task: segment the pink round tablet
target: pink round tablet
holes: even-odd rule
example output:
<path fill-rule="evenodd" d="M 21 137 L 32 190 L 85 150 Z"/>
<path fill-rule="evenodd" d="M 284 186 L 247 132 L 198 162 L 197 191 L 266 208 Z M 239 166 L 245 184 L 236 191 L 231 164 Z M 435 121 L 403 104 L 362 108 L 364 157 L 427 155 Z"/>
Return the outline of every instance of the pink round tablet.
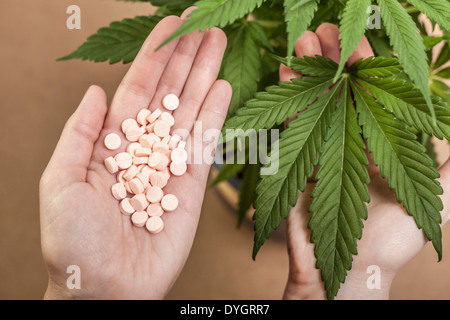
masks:
<path fill-rule="evenodd" d="M 111 192 L 113 196 L 116 200 L 121 200 L 127 197 L 127 192 L 124 186 L 124 184 L 120 183 L 115 183 L 117 184 L 113 184 L 111 188 Z"/>
<path fill-rule="evenodd" d="M 148 148 L 152 148 L 153 144 L 160 141 L 160 139 L 157 135 L 152 132 L 152 133 L 142 135 L 139 139 L 139 143 L 141 144 L 141 147 Z"/>
<path fill-rule="evenodd" d="M 149 179 L 150 177 L 150 176 L 156 172 L 156 170 L 152 168 L 147 165 L 146 165 L 142 168 L 141 173 L 146 175 Z"/>
<path fill-rule="evenodd" d="M 171 150 L 176 148 L 178 144 L 181 140 L 181 137 L 179 135 L 175 134 L 173 134 L 173 135 L 170 139 L 168 143 L 168 145 Z"/>
<path fill-rule="evenodd" d="M 147 213 L 150 217 L 155 216 L 162 216 L 164 212 L 160 204 L 161 203 L 152 203 L 148 206 L 147 211 Z"/>
<path fill-rule="evenodd" d="M 118 173 L 116 179 L 117 177 L 117 182 L 124 184 L 125 184 L 126 180 L 123 177 L 123 176 L 125 173 L 125 171 L 123 170 Z"/>
<path fill-rule="evenodd" d="M 155 234 L 160 232 L 163 230 L 164 226 L 163 220 L 158 216 L 152 216 L 146 221 L 146 225 L 145 223 L 147 229 L 150 233 Z"/>
<path fill-rule="evenodd" d="M 127 152 L 123 152 L 118 154 L 114 158 L 117 163 L 119 168 L 123 170 L 123 169 L 127 169 L 133 164 L 133 160 L 132 156 L 128 153 Z"/>
<path fill-rule="evenodd" d="M 128 128 L 127 128 L 125 133 L 127 140 L 131 142 L 135 142 L 139 140 L 139 139 L 142 135 L 141 129 L 137 126 L 132 126 Z"/>
<path fill-rule="evenodd" d="M 142 194 L 145 188 L 144 187 L 143 183 L 137 178 L 133 178 L 133 179 L 129 181 L 129 184 L 130 188 L 134 194 L 139 195 L 137 194 Z"/>
<path fill-rule="evenodd" d="M 179 101 L 178 97 L 174 94 L 169 94 L 165 96 L 162 101 L 162 105 L 168 110 L 172 111 L 178 108 L 179 106 Z"/>
<path fill-rule="evenodd" d="M 132 165 L 125 171 L 124 172 L 123 177 L 126 181 L 130 181 L 131 180 L 136 176 L 138 172 L 138 168 L 134 165 Z"/>
<path fill-rule="evenodd" d="M 188 158 L 188 155 L 185 149 L 177 148 L 175 148 L 171 153 L 171 160 L 174 162 L 186 162 Z"/>
<path fill-rule="evenodd" d="M 164 155 L 169 158 L 170 156 L 170 150 L 169 146 L 161 141 L 162 142 L 158 142 L 153 145 L 153 151 L 156 152 L 162 153 Z"/>
<path fill-rule="evenodd" d="M 145 108 L 139 111 L 137 115 L 137 123 L 139 123 L 141 125 L 146 125 L 147 123 L 147 117 L 150 116 L 151 112 L 151 111 Z"/>
<path fill-rule="evenodd" d="M 157 152 L 153 152 L 149 157 L 148 161 L 148 165 L 153 168 L 154 168 L 159 165 L 159 164 L 162 160 L 164 156 L 164 155 L 160 154 L 162 153 Z"/>
<path fill-rule="evenodd" d="M 152 152 L 151 148 L 146 148 L 142 147 L 138 149 L 135 152 L 135 156 L 140 157 L 148 157 Z"/>
<path fill-rule="evenodd" d="M 169 169 L 169 167 L 165 167 L 167 168 L 164 168 L 164 170 L 157 171 L 159 172 L 163 174 L 163 175 L 167 180 L 170 179 L 171 175 L 171 173 Z"/>
<path fill-rule="evenodd" d="M 104 160 L 104 164 L 109 173 L 113 174 L 119 171 L 119 166 L 116 160 L 112 157 L 109 157 Z"/>
<path fill-rule="evenodd" d="M 130 127 L 135 126 L 133 127 L 138 127 L 138 123 L 133 119 L 127 119 L 123 121 L 121 127 L 123 133 L 125 134 L 127 129 Z"/>
<path fill-rule="evenodd" d="M 159 118 L 162 113 L 162 112 L 159 108 L 152 112 L 151 114 L 147 119 L 147 120 L 150 124 L 154 122 Z"/>
<path fill-rule="evenodd" d="M 125 181 L 124 185 L 127 192 L 131 194 L 133 194 L 133 191 L 131 189 L 128 181 Z"/>
<path fill-rule="evenodd" d="M 170 165 L 170 172 L 175 176 L 181 176 L 185 174 L 187 170 L 187 166 L 185 162 L 172 162 Z"/>
<path fill-rule="evenodd" d="M 132 215 L 131 219 L 133 224 L 137 227 L 143 227 L 146 223 L 148 219 L 148 214 L 144 211 L 137 211 Z"/>
<path fill-rule="evenodd" d="M 159 187 L 155 186 L 150 186 L 146 194 L 147 200 L 152 203 L 156 203 L 160 202 L 164 195 L 164 194 L 163 190 Z"/>
<path fill-rule="evenodd" d="M 173 116 L 168 112 L 163 112 L 160 117 L 161 120 L 165 122 L 171 127 L 175 124 L 175 121 Z"/>
<path fill-rule="evenodd" d="M 114 133 L 111 133 L 107 135 L 104 140 L 104 143 L 107 149 L 112 150 L 117 150 L 121 145 L 121 140 L 120 136 Z"/>
<path fill-rule="evenodd" d="M 142 148 L 141 144 L 137 142 L 132 142 L 134 143 L 131 143 L 127 146 L 126 151 L 133 156 L 135 156 L 135 152 L 139 149 Z"/>
<path fill-rule="evenodd" d="M 152 186 L 156 186 L 162 188 L 164 188 L 167 184 L 168 180 L 163 172 L 155 172 L 150 178 L 150 182 Z"/>
<path fill-rule="evenodd" d="M 144 194 L 138 194 L 140 195 L 136 195 L 131 198 L 131 204 L 133 208 L 137 211 L 145 211 L 149 204 Z"/>
<path fill-rule="evenodd" d="M 168 194 L 164 196 L 161 201 L 161 205 L 164 211 L 170 212 L 176 210 L 178 206 L 178 200 L 176 196 L 172 194 Z"/>
<path fill-rule="evenodd" d="M 161 171 L 162 170 L 166 169 L 167 165 L 168 166 L 170 161 L 168 157 L 164 155 L 163 154 L 160 161 L 154 168 Z"/>
<path fill-rule="evenodd" d="M 152 123 L 146 126 L 146 130 L 148 133 L 152 133 L 154 129 L 155 122 Z"/>
<path fill-rule="evenodd" d="M 135 212 L 135 210 L 131 204 L 130 198 L 124 198 L 119 204 L 119 208 L 122 214 L 127 215 L 129 216 Z"/>
<path fill-rule="evenodd" d="M 163 120 L 159 120 L 155 122 L 154 131 L 155 134 L 159 137 L 163 138 L 169 135 L 170 133 L 170 125 L 164 121 Z"/>
<path fill-rule="evenodd" d="M 139 165 L 147 164 L 148 163 L 148 159 L 150 158 L 147 157 L 137 157 L 133 158 L 133 164 L 138 166 Z"/>
<path fill-rule="evenodd" d="M 144 190 L 148 188 L 149 186 L 149 177 L 146 175 L 142 173 L 138 173 L 136 176 L 137 180 L 138 179 L 142 182 L 144 189 Z"/>

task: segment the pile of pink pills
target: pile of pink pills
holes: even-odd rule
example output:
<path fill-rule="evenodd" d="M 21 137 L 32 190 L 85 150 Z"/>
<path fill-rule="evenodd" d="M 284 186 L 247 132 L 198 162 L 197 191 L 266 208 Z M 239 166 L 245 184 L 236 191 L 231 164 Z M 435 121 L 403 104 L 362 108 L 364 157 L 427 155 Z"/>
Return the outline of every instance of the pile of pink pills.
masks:
<path fill-rule="evenodd" d="M 172 194 L 165 194 L 164 189 L 172 175 L 181 177 L 187 170 L 186 162 L 188 157 L 185 147 L 186 143 L 176 134 L 170 135 L 171 129 L 175 122 L 170 112 L 157 109 L 152 112 L 147 109 L 141 109 L 137 115 L 136 119 L 126 119 L 121 126 L 122 131 L 129 143 L 125 152 L 121 152 L 114 156 L 106 158 L 104 162 L 106 169 L 112 174 L 117 174 L 117 183 L 112 185 L 111 192 L 114 198 L 119 201 L 119 209 L 124 215 L 131 216 L 132 223 L 138 227 L 146 227 L 150 233 L 160 233 L 164 227 L 164 223 L 161 217 L 166 212 L 172 212 L 178 208 L 178 198 Z M 106 148 L 110 150 L 118 150 L 122 144 L 122 140 L 118 134 L 112 133 L 106 136 L 104 142 Z M 162 104 L 166 110 L 173 111 L 179 107 L 179 98 L 172 93 L 164 97 Z"/>

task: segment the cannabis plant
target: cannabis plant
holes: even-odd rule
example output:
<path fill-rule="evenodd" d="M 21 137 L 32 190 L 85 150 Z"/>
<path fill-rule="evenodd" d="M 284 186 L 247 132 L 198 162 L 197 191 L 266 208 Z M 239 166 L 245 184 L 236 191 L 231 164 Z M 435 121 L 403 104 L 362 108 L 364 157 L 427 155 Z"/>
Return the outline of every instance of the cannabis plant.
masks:
<path fill-rule="evenodd" d="M 260 175 L 262 164 L 244 163 L 225 164 L 215 182 L 239 175 L 241 182 L 238 216 L 240 222 L 249 208 L 254 207 L 255 232 L 253 257 L 296 203 L 300 192 L 304 192 L 309 178 L 316 181 L 309 210 L 313 213 L 309 225 L 317 259 L 329 300 L 334 298 L 352 265 L 352 255 L 357 254 L 357 239 L 362 238 L 363 220 L 367 218 L 367 204 L 370 200 L 367 186 L 370 182 L 366 149 L 373 155 L 374 161 L 398 200 L 431 242 L 441 260 L 442 250 L 440 222 L 443 205 L 439 197 L 442 193 L 430 140 L 432 136 L 450 139 L 449 89 L 442 80 L 449 77 L 450 69 L 443 66 L 449 59 L 450 3 L 446 0 L 376 0 L 373 8 L 371 0 L 199 0 L 140 0 L 158 7 L 155 15 L 123 20 L 101 29 L 74 52 L 60 60 L 79 58 L 113 63 L 133 61 L 144 40 L 161 18 L 170 14 L 178 14 L 191 5 L 198 7 L 181 26 L 162 45 L 184 34 L 217 26 L 223 28 L 229 40 L 219 77 L 229 81 L 233 88 L 233 96 L 224 129 L 280 129 L 279 148 L 273 149 L 279 162 L 279 171 L 272 175 Z M 338 24 L 341 34 L 341 61 L 337 63 L 323 57 L 283 58 L 292 56 L 296 40 L 307 30 L 314 30 L 323 22 Z M 347 61 L 363 35 L 367 36 L 377 55 L 346 67 Z M 421 11 L 443 30 L 444 37 L 428 37 L 418 17 Z M 280 61 L 301 73 L 303 78 L 277 83 Z M 442 41 L 444 45 L 436 61 L 432 62 L 431 49 Z M 377 11 L 382 19 L 379 28 L 368 28 Z M 284 128 L 284 121 L 296 118 Z M 316 165 L 320 169 L 314 174 Z"/>

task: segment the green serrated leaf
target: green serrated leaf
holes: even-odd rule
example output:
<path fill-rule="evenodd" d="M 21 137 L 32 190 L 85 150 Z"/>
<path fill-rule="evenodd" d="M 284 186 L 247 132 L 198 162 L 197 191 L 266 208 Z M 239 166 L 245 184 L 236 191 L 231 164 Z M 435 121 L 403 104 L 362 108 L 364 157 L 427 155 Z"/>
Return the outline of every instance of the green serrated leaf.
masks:
<path fill-rule="evenodd" d="M 448 42 L 446 42 L 434 64 L 433 67 L 435 70 L 439 68 L 449 61 L 450 57 L 450 46 Z"/>
<path fill-rule="evenodd" d="M 425 152 L 430 159 L 432 159 L 433 163 L 433 167 L 437 169 L 439 168 L 439 164 L 437 160 L 437 155 L 435 152 L 434 148 L 434 144 L 432 141 L 432 136 L 428 135 L 424 133 L 419 133 L 417 134 L 418 140 L 425 148 Z"/>
<path fill-rule="evenodd" d="M 267 0 L 249 0 L 245 1 L 237 0 L 201 0 L 194 3 L 194 5 L 198 8 L 189 15 L 187 20 L 170 36 L 158 47 L 158 49 L 175 39 L 189 33 L 199 30 L 203 30 L 214 27 L 224 27 L 243 17 Z"/>
<path fill-rule="evenodd" d="M 450 104 L 450 89 L 447 85 L 447 84 L 443 82 L 436 79 L 433 79 L 430 85 L 430 90 L 435 94 L 439 96 L 443 99 L 449 104 Z"/>
<path fill-rule="evenodd" d="M 408 0 L 408 2 L 425 14 L 427 15 L 427 17 L 434 21 L 442 27 L 446 29 L 450 29 L 450 3 L 446 0 Z"/>
<path fill-rule="evenodd" d="M 280 124 L 286 120 L 292 118 L 298 112 L 302 111 L 310 104 L 333 83 L 331 78 L 305 78 L 301 79 L 292 79 L 291 82 L 280 82 L 278 86 L 267 87 L 266 92 L 260 92 L 255 94 L 255 98 L 248 101 L 245 107 L 238 109 L 235 115 L 226 121 L 223 130 L 223 135 L 227 142 L 231 137 L 226 136 L 226 131 L 230 129 L 241 129 L 244 131 L 251 129 L 257 131 L 261 129 L 269 129 L 276 125 Z"/>
<path fill-rule="evenodd" d="M 259 176 L 260 168 L 259 164 L 250 164 L 245 167 L 241 181 L 241 184 L 239 192 L 238 211 L 237 209 L 238 217 L 238 227 L 242 224 L 249 208 L 250 208 L 254 201 L 256 196 L 256 188 L 259 180 Z"/>
<path fill-rule="evenodd" d="M 352 265 L 352 255 L 357 255 L 357 246 L 356 239 L 361 239 L 363 225 L 361 219 L 367 219 L 367 209 L 366 204 L 370 199 L 367 185 L 370 179 L 366 168 L 368 161 L 364 150 L 365 146 L 361 136 L 361 129 L 357 122 L 356 112 L 351 98 L 350 89 L 345 85 L 337 110 L 333 116 L 331 124 L 319 163 L 320 168 L 316 176 L 318 181 L 311 195 L 313 199 L 309 211 L 313 212 L 308 226 L 311 230 L 311 242 L 316 244 L 315 249 L 315 255 L 317 259 L 316 267 L 320 268 L 328 299 L 333 300 Z"/>
<path fill-rule="evenodd" d="M 425 53 L 425 47 L 414 22 L 400 3 L 396 0 L 378 0 L 381 16 L 386 28 L 386 31 L 390 38 L 390 40 L 395 52 L 398 53 L 399 58 L 404 70 L 410 77 L 422 93 L 426 101 L 434 123 L 436 120 L 436 115 L 432 103 L 428 85 L 428 70 L 427 57 Z"/>
<path fill-rule="evenodd" d="M 395 119 L 393 115 L 387 112 L 363 89 L 358 84 L 352 83 L 352 88 L 356 101 L 360 124 L 363 128 L 363 134 L 367 141 L 369 152 L 373 152 L 375 164 L 380 166 L 381 177 L 387 177 L 388 186 L 395 191 L 398 202 L 403 202 L 404 207 L 409 215 L 413 216 L 419 229 L 423 229 L 427 239 L 431 241 L 438 254 L 440 261 L 442 257 L 442 236 L 440 227 L 441 219 L 440 211 L 444 208 L 439 196 L 444 192 L 436 179 L 440 176 L 434 167 L 432 161 L 425 153 L 425 148 L 416 141 L 416 137 L 401 120 Z"/>
<path fill-rule="evenodd" d="M 331 115 L 335 109 L 336 103 L 342 86 L 340 82 L 298 116 L 296 120 L 290 122 L 287 129 L 280 135 L 279 148 L 271 152 L 271 159 L 278 159 L 278 171 L 272 175 L 264 175 L 256 188 L 257 197 L 254 206 L 256 211 L 253 218 L 255 222 L 255 231 L 253 255 L 254 259 L 267 238 L 269 238 L 272 231 L 278 228 L 282 218 L 286 218 L 291 207 L 295 206 L 298 198 L 299 190 L 304 191 L 306 187 L 307 178 L 313 176 L 313 165 L 317 164 L 319 153 L 321 149 L 331 121 Z"/>
<path fill-rule="evenodd" d="M 440 42 L 443 40 L 443 37 L 437 37 L 433 36 L 421 35 L 425 46 L 426 50 L 430 50 Z"/>
<path fill-rule="evenodd" d="M 274 59 L 284 64 L 289 66 L 293 71 L 299 72 L 303 75 L 312 76 L 327 77 L 331 77 L 336 74 L 336 70 L 338 66 L 334 61 L 328 58 L 324 58 L 323 56 L 317 55 L 313 57 L 306 56 L 301 58 L 295 57 L 289 59 L 281 57 L 275 55 L 271 55 Z"/>
<path fill-rule="evenodd" d="M 273 48 L 271 44 L 263 27 L 258 22 L 254 21 L 248 21 L 246 26 L 248 29 L 254 41 L 258 44 L 264 48 L 269 51 L 273 51 Z"/>
<path fill-rule="evenodd" d="M 360 77 L 389 77 L 398 73 L 403 69 L 400 64 L 396 58 L 370 57 L 363 60 L 361 59 L 355 62 L 347 71 L 351 74 Z"/>
<path fill-rule="evenodd" d="M 257 90 L 257 85 L 261 75 L 261 70 L 260 49 L 254 40 L 252 30 L 248 28 L 249 23 L 237 31 L 238 35 L 234 39 L 229 45 L 229 50 L 224 58 L 223 67 L 223 78 L 229 82 L 232 86 L 233 92 L 232 98 L 227 115 L 233 115 L 237 109 L 241 107 L 246 101 L 253 97 Z"/>
<path fill-rule="evenodd" d="M 367 32 L 366 35 L 372 47 L 377 55 L 386 58 L 391 58 L 392 56 L 392 50 L 389 44 L 389 41 L 383 37 L 377 36 L 379 35 L 372 33 L 374 32 Z"/>
<path fill-rule="evenodd" d="M 367 28 L 367 20 L 369 16 L 367 9 L 371 4 L 371 0 L 348 0 L 344 11 L 340 25 L 340 34 L 339 39 L 341 40 L 340 44 L 341 50 L 341 58 L 339 66 L 334 79 L 335 82 L 342 72 L 346 64 L 348 59 L 357 47 L 361 40 Z"/>
<path fill-rule="evenodd" d="M 393 112 L 395 116 L 409 125 L 430 135 L 434 135 L 440 139 L 445 138 L 450 140 L 450 108 L 444 104 L 437 98 L 433 97 L 434 108 L 436 112 L 436 125 L 433 125 L 432 117 L 430 113 L 425 100 L 420 91 L 415 88 L 412 84 L 401 79 L 389 78 L 384 79 L 376 78 L 367 78 L 365 79 L 358 79 L 358 82 L 372 94 L 388 111 Z"/>
<path fill-rule="evenodd" d="M 450 67 L 446 67 L 448 68 L 445 68 L 437 72 L 435 75 L 442 78 L 450 78 Z"/>
<path fill-rule="evenodd" d="M 299 2 L 298 0 L 284 0 L 285 14 L 285 20 L 287 25 L 288 41 L 287 56 L 290 57 L 293 53 L 296 41 L 300 38 L 307 29 L 311 22 L 318 7 L 318 1 L 314 0 L 308 0 Z"/>
<path fill-rule="evenodd" d="M 89 37 L 85 43 L 80 46 L 77 50 L 70 54 L 57 60 L 60 61 L 74 59 L 90 60 L 97 62 L 101 62 L 109 60 L 110 64 L 121 62 L 128 63 L 133 61 L 149 34 L 161 19 L 161 17 L 155 16 L 138 16 L 133 19 L 125 19 L 119 22 L 112 22 L 109 27 L 99 29 L 97 33 Z"/>

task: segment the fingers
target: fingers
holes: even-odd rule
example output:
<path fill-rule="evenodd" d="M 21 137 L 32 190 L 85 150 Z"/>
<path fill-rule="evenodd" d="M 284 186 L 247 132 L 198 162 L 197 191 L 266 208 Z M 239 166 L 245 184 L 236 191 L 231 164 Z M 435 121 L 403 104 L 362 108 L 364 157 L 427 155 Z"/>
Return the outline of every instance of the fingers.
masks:
<path fill-rule="evenodd" d="M 211 88 L 199 113 L 198 118 L 190 136 L 192 140 L 188 144 L 187 150 L 190 155 L 190 160 L 191 164 L 188 170 L 197 181 L 203 184 L 206 184 L 210 166 L 212 162 L 220 133 L 223 124 L 226 117 L 232 94 L 232 89 L 230 84 L 224 80 L 217 80 Z"/>
<path fill-rule="evenodd" d="M 340 33 L 338 27 L 330 23 L 323 23 L 317 28 L 316 33 L 320 42 L 322 50 L 322 54 L 325 58 L 329 58 L 339 64 L 341 56 L 340 53 L 340 44 L 339 35 Z"/>
<path fill-rule="evenodd" d="M 192 67 L 194 61 L 205 34 L 206 33 L 197 31 L 181 37 L 177 46 L 171 58 L 166 67 L 159 83 L 155 94 L 150 104 L 149 109 L 153 111 L 158 108 L 161 108 L 161 101 L 167 94 L 172 93 L 180 97 Z M 181 16 L 181 18 L 184 22 L 186 18 L 196 7 L 192 7 L 185 10 L 185 11 Z"/>
<path fill-rule="evenodd" d="M 312 56 L 318 55 L 322 55 L 322 52 L 319 40 L 316 34 L 310 31 L 306 31 L 301 38 L 297 40 L 295 47 L 297 57 Z M 301 77 L 300 73 L 294 71 L 288 67 L 283 64 L 280 64 L 280 81 L 288 81 L 294 78 L 299 78 Z"/>
<path fill-rule="evenodd" d="M 135 117 L 137 112 L 141 109 L 148 107 L 154 95 L 162 75 L 174 51 L 178 44 L 179 39 L 173 41 L 157 51 L 154 50 L 183 23 L 180 17 L 168 16 L 161 21 L 153 30 L 145 42 L 131 67 L 119 86 L 111 106 L 105 125 L 108 128 L 117 128 L 124 119 Z"/>
<path fill-rule="evenodd" d="M 180 97 L 180 107 L 174 112 L 175 124 L 173 131 L 180 128 L 189 132 L 192 128 L 194 122 L 197 118 L 198 114 L 211 87 L 215 82 L 217 78 L 227 44 L 227 39 L 225 33 L 216 27 L 206 32 L 202 43 L 199 49 L 193 65 L 184 88 L 183 92 Z"/>
<path fill-rule="evenodd" d="M 361 59 L 365 59 L 369 57 L 374 56 L 374 53 L 371 47 L 369 42 L 365 36 L 363 36 L 360 43 L 359 42 L 358 46 L 353 53 L 349 58 L 346 65 L 350 66 L 358 60 Z"/>
<path fill-rule="evenodd" d="M 68 121 L 65 126 L 60 139 L 44 175 L 44 181 L 51 181 L 52 185 L 60 188 L 73 183 L 86 181 L 87 169 L 89 165 L 94 145 L 97 140 L 102 129 L 107 109 L 107 99 L 103 90 L 99 87 L 95 86 L 90 86 L 78 108 Z"/>
<path fill-rule="evenodd" d="M 442 225 L 446 224 L 449 221 L 450 217 L 450 160 L 449 158 L 439 170 L 440 175 L 441 177 L 437 180 L 440 182 L 444 192 L 442 196 L 441 197 L 444 207 L 443 211 L 442 212 Z"/>
<path fill-rule="evenodd" d="M 301 74 L 292 70 L 292 69 L 287 66 L 283 64 L 280 64 L 279 73 L 280 82 L 281 81 L 288 81 L 295 78 L 295 79 L 300 78 L 301 78 Z"/>
<path fill-rule="evenodd" d="M 322 55 L 322 50 L 319 38 L 318 37 L 315 33 L 310 31 L 306 31 L 299 40 L 297 40 L 295 47 L 295 49 L 297 57 L 301 57 L 308 56 L 313 57 L 316 55 Z"/>

